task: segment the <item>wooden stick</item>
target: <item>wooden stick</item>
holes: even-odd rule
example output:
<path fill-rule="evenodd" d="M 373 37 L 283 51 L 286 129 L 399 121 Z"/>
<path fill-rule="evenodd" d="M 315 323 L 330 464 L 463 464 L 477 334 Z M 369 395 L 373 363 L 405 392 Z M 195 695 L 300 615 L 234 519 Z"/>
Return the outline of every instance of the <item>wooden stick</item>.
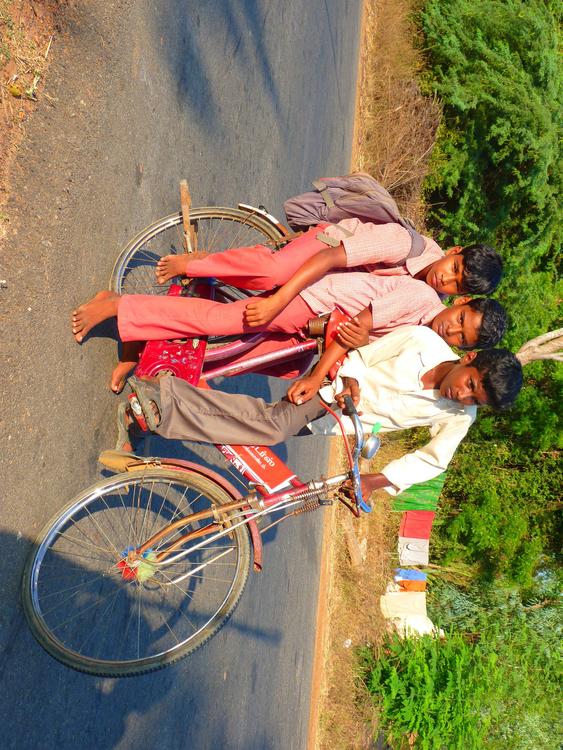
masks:
<path fill-rule="evenodd" d="M 190 216 L 191 198 L 187 181 L 186 179 L 180 181 L 180 195 L 183 226 L 183 245 L 186 253 L 191 253 L 196 251 L 197 247 L 197 238 L 194 230 L 190 222 Z"/>

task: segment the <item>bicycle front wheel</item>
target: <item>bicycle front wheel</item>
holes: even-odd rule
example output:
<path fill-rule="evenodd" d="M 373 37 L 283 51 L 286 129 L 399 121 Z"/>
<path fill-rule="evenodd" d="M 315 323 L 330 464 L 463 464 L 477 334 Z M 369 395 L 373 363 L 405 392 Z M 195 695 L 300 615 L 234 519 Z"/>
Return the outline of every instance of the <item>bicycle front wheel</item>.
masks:
<path fill-rule="evenodd" d="M 248 530 L 242 525 L 216 540 L 217 523 L 210 511 L 234 499 L 211 479 L 196 473 L 167 469 L 149 469 L 105 478 L 79 495 L 43 530 L 26 564 L 23 582 L 23 602 L 27 620 L 36 639 L 53 657 L 76 670 L 103 676 L 130 676 L 157 670 L 187 656 L 213 636 L 227 620 L 238 603 L 247 580 L 251 558 Z M 186 522 L 145 551 L 141 562 L 130 566 L 127 555 L 180 517 Z M 179 543 L 165 566 L 155 564 L 166 545 Z M 191 541 L 180 543 L 179 539 L 190 533 Z M 177 553 L 190 550 L 183 558 Z"/>
<path fill-rule="evenodd" d="M 165 295 L 171 283 L 158 285 L 155 278 L 155 270 L 159 259 L 166 255 L 183 253 L 183 235 L 182 214 L 179 212 L 154 222 L 132 239 L 119 255 L 111 275 L 110 288 L 119 294 L 154 294 Z M 208 252 L 217 252 L 237 247 L 276 242 L 283 236 L 280 230 L 260 214 L 247 209 L 222 207 L 199 207 L 190 210 L 190 220 L 196 234 L 198 247 Z"/>

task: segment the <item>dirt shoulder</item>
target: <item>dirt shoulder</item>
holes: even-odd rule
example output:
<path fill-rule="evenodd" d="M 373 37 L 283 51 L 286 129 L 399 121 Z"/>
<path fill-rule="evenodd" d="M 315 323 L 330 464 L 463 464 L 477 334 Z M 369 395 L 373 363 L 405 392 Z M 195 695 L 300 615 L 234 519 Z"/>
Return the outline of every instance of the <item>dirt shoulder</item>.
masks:
<path fill-rule="evenodd" d="M 43 87 L 50 61 L 52 44 L 60 29 L 60 19 L 62 11 L 68 11 L 70 3 L 65 0 L 44 0 L 37 2 L 30 0 L 0 0 L 0 115 L 2 123 L 0 130 L 0 242 L 6 233 L 7 217 L 3 209 L 10 193 L 10 177 L 18 147 L 25 135 L 27 123 L 42 98 L 49 98 Z"/>
<path fill-rule="evenodd" d="M 322 599 L 319 603 L 316 678 L 313 689 L 311 727 L 308 747 L 330 750 L 372 748 L 377 728 L 377 718 L 367 692 L 357 680 L 357 648 L 368 644 L 376 648 L 381 644 L 386 626 L 379 607 L 379 599 L 391 577 L 400 516 L 391 512 L 389 497 L 382 491 L 372 497 L 373 511 L 356 520 L 344 506 L 335 506 L 327 512 L 325 522 L 324 560 L 320 584 Z M 388 441 L 371 464 L 364 466 L 363 471 L 377 472 L 388 462 L 402 454 L 402 446 L 396 441 Z M 334 439 L 329 474 L 345 470 L 347 462 L 339 441 Z M 349 534 L 359 547 L 362 559 L 359 565 L 351 564 Z"/>

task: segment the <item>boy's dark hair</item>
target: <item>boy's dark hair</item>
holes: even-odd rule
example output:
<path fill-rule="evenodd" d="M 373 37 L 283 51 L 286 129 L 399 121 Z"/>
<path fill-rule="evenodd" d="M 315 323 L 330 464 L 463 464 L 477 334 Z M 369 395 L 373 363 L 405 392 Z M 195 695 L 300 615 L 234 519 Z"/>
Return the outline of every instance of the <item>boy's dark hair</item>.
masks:
<path fill-rule="evenodd" d="M 460 253 L 464 259 L 463 288 L 464 292 L 475 294 L 491 294 L 496 288 L 501 280 L 503 267 L 502 259 L 494 249 L 484 244 L 476 244 L 463 247 Z"/>
<path fill-rule="evenodd" d="M 489 348 L 494 346 L 500 342 L 506 332 L 507 324 L 507 316 L 504 308 L 498 301 L 486 298 L 471 299 L 467 304 L 474 310 L 482 314 L 482 321 L 476 346 L 480 348 Z"/>
<path fill-rule="evenodd" d="M 488 404 L 496 410 L 502 410 L 512 405 L 522 386 L 523 379 L 522 366 L 520 362 L 513 353 L 505 348 L 480 350 L 471 365 L 480 371 L 483 377 L 483 385 L 488 397 Z"/>

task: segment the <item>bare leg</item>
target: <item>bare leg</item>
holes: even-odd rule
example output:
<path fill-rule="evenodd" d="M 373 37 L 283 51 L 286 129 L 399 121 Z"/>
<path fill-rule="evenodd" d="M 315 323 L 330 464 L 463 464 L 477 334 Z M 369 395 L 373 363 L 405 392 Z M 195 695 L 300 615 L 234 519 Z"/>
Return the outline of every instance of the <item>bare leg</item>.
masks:
<path fill-rule="evenodd" d="M 163 284 L 167 281 L 177 276 L 183 276 L 187 275 L 186 267 L 188 263 L 197 260 L 204 260 L 210 253 L 202 251 L 190 253 L 168 255 L 161 258 L 157 263 L 156 276 L 158 284 Z"/>
<path fill-rule="evenodd" d="M 115 393 L 120 393 L 124 387 L 127 377 L 136 366 L 139 360 L 140 354 L 145 342 L 123 342 L 121 354 L 119 362 L 113 371 L 110 382 L 110 389 Z"/>
<path fill-rule="evenodd" d="M 120 298 L 120 295 L 110 291 L 101 291 L 94 296 L 91 300 L 73 311 L 72 320 L 72 332 L 77 342 L 81 343 L 83 339 L 93 327 L 106 320 L 117 315 L 117 311 Z"/>

